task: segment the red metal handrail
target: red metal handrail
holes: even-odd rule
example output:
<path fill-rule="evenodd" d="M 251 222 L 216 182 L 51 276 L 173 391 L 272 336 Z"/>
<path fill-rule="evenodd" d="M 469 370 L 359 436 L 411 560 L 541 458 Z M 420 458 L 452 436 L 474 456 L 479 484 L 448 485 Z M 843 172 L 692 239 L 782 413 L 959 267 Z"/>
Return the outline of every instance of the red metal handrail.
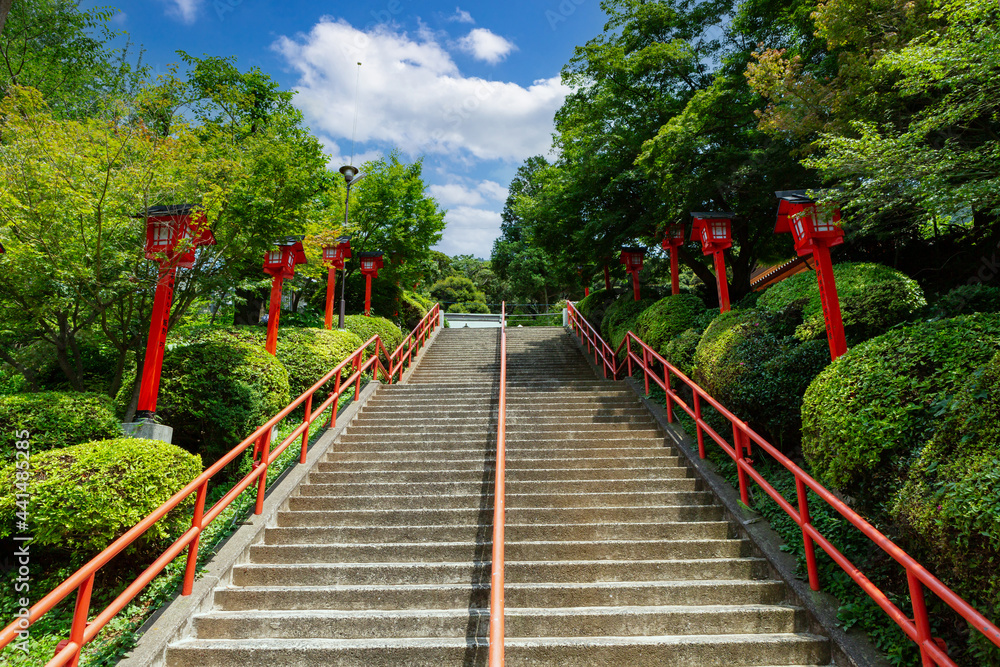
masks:
<path fill-rule="evenodd" d="M 616 379 L 615 353 L 592 326 L 587 319 L 580 314 L 572 303 L 568 303 L 570 317 L 569 324 L 575 330 L 577 334 L 587 345 L 588 353 L 594 353 L 594 363 L 602 367 L 605 379 L 609 378 L 609 370 L 611 379 Z"/>
<path fill-rule="evenodd" d="M 956 665 L 932 637 L 924 590 L 928 589 L 995 645 L 1000 646 L 1000 630 L 893 542 L 829 491 L 635 335 L 630 330 L 614 355 L 626 348 L 626 357 L 611 375 L 615 380 L 626 365 L 630 377 L 635 363 L 643 372 L 646 393 L 648 396 L 650 378 L 665 391 L 668 422 L 673 422 L 674 403 L 695 420 L 699 457 L 705 459 L 704 434 L 708 434 L 737 465 L 738 483 L 742 502 L 750 506 L 747 475 L 760 486 L 797 524 L 801 529 L 810 586 L 813 591 L 820 590 L 814 545 L 818 544 L 896 623 L 920 648 L 923 666 L 940 665 L 951 667 Z M 809 512 L 807 489 L 813 492 L 902 566 L 906 571 L 912 604 L 913 618 L 908 617 L 844 555 L 812 525 Z M 793 475 L 796 483 L 798 509 L 775 490 L 753 466 L 749 460 L 754 442 Z M 730 422 L 733 432 L 733 445 L 729 443 L 703 420 L 701 410 L 702 401 L 709 405 Z M 673 376 L 691 390 L 693 406 L 689 406 L 671 386 Z M 568 306 L 571 326 L 576 321 L 578 335 L 581 328 L 579 322 L 584 320 L 571 302 Z M 661 378 L 656 364 L 663 369 Z M 634 351 L 633 344 L 642 352 Z"/>
<path fill-rule="evenodd" d="M 490 667 L 503 667 L 504 663 L 504 554 L 505 510 L 505 454 L 506 418 L 506 318 L 504 301 L 501 313 L 500 370 L 495 483 L 492 554 L 490 606 L 489 645 L 488 659 Z"/>
<path fill-rule="evenodd" d="M 390 377 L 394 377 L 398 374 L 397 380 L 401 380 L 404 370 L 404 355 L 406 368 L 410 367 L 414 354 L 418 354 L 430 336 L 435 330 L 439 322 L 440 312 L 440 303 L 433 306 L 408 336 L 399 345 L 389 358 L 389 369 Z"/>
<path fill-rule="evenodd" d="M 192 592 L 196 571 L 200 535 L 240 494 L 256 482 L 257 490 L 254 514 L 262 514 L 269 466 L 301 435 L 300 464 L 306 461 L 310 426 L 332 405 L 330 427 L 336 426 L 338 398 L 353 387 L 355 401 L 360 393 L 362 375 L 374 367 L 373 376 L 377 380 L 379 372 L 391 385 L 392 375 L 381 362 L 382 354 L 391 360 L 380 337 L 376 334 L 327 374 L 243 441 L 30 608 L 26 627 L 21 617 L 0 631 L 0 651 L 6 647 L 24 631 L 75 591 L 77 596 L 69 640 L 45 667 L 77 666 L 82 649 L 187 547 L 188 554 L 181 594 L 186 596 Z M 91 600 L 96 573 L 192 494 L 196 494 L 192 526 L 178 538 L 107 607 L 88 623 Z M 209 480 L 253 446 L 254 468 L 207 511 L 205 507 Z M 304 420 L 274 450 L 270 449 L 273 428 L 304 403 Z M 335 388 L 315 411 L 312 407 L 314 394 L 332 380 Z M 365 350 L 374 343 L 376 352 L 365 361 Z M 341 379 L 342 371 L 349 366 L 355 370 L 345 379 Z"/>

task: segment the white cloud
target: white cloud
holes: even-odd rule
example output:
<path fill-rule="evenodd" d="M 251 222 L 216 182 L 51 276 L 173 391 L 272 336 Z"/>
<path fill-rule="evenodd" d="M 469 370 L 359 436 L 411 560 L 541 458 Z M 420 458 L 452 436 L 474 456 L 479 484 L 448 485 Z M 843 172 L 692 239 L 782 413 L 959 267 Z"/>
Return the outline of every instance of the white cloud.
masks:
<path fill-rule="evenodd" d="M 435 248 L 448 255 L 471 254 L 481 258 L 486 258 L 490 256 L 494 239 L 499 236 L 501 217 L 500 212 L 466 206 L 461 206 L 448 211 L 446 218 L 447 224 L 447 234 Z"/>
<path fill-rule="evenodd" d="M 112 16 L 110 20 L 111 22 L 120 27 L 125 26 L 128 17 L 126 13 L 122 11 L 117 11 L 117 13 Z"/>
<path fill-rule="evenodd" d="M 428 189 L 428 193 L 438 201 L 442 207 L 446 208 L 454 206 L 463 207 L 472 207 L 484 205 L 489 201 L 496 202 L 505 202 L 508 190 L 497 182 L 487 180 L 470 187 L 457 183 L 453 183 L 442 185 L 431 185 Z"/>
<path fill-rule="evenodd" d="M 568 92 L 557 77 L 540 80 L 529 86 L 462 75 L 449 53 L 435 37 L 412 38 L 383 24 L 363 33 L 344 21 L 324 18 L 306 35 L 279 38 L 274 47 L 300 75 L 295 101 L 314 131 L 338 140 L 350 140 L 354 114 L 356 62 L 362 61 L 357 138 L 359 143 L 374 141 L 396 146 L 409 155 L 438 154 L 461 160 L 501 160 L 519 162 L 532 155 L 549 152 L 554 115 Z"/>
<path fill-rule="evenodd" d="M 449 21 L 462 23 L 473 24 L 475 23 L 475 21 L 469 12 L 465 11 L 458 7 L 456 7 L 455 14 L 448 18 Z"/>
<path fill-rule="evenodd" d="M 178 17 L 183 22 L 187 24 L 192 24 L 195 20 L 202 0 L 167 0 L 168 4 L 167 14 Z"/>
<path fill-rule="evenodd" d="M 513 43 L 485 28 L 475 28 L 468 35 L 459 40 L 458 47 L 475 58 L 490 64 L 496 64 L 504 60 L 509 53 L 517 49 Z"/>

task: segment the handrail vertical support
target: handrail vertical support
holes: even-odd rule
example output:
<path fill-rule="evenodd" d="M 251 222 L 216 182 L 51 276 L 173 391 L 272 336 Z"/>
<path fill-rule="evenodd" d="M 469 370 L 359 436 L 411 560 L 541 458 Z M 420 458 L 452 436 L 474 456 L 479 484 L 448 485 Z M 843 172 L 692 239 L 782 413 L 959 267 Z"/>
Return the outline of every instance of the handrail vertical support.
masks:
<path fill-rule="evenodd" d="M 87 625 L 94 583 L 96 577 L 96 573 L 86 578 L 79 588 L 75 606 L 69 641 L 75 646 L 72 659 L 67 663 L 72 667 L 78 667 L 84 642 L 84 635 Z"/>
<path fill-rule="evenodd" d="M 305 427 L 302 436 L 300 459 L 300 464 L 304 464 L 306 463 L 309 438 L 309 433 L 312 415 L 312 405 L 313 397 L 311 394 L 307 399 L 305 404 L 304 423 L 303 421 Z"/>
<path fill-rule="evenodd" d="M 673 401 L 671 395 L 672 391 L 671 382 L 671 377 L 669 367 L 670 366 L 664 365 L 665 404 L 667 415 L 667 419 L 668 423 L 674 423 L 673 408 Z"/>
<path fill-rule="evenodd" d="M 341 375 L 342 371 L 337 371 L 334 380 L 334 393 L 338 398 L 334 400 L 331 406 L 331 410 L 332 414 L 330 419 L 329 428 L 334 428 L 336 425 L 337 417 L 339 406 L 339 400 L 341 388 Z"/>
<path fill-rule="evenodd" d="M 813 539 L 806 531 L 806 526 L 811 524 L 806 486 L 802 479 L 796 475 L 796 489 L 800 514 L 800 526 L 802 530 L 804 551 L 810 587 L 814 591 L 820 591 L 820 584 Z"/>
<path fill-rule="evenodd" d="M 734 447 L 736 455 L 737 472 L 740 495 L 742 503 L 749 507 L 750 502 L 749 498 L 747 476 L 743 466 L 744 462 L 743 433 L 737 424 L 733 422 L 733 431 Z"/>
<path fill-rule="evenodd" d="M 908 567 L 907 574 L 914 621 L 917 635 L 917 643 L 920 649 L 922 667 L 935 667 L 935 662 L 926 650 L 926 646 L 932 639 L 923 586 L 919 579 Z"/>
<path fill-rule="evenodd" d="M 182 586 L 182 596 L 190 595 L 193 589 L 193 584 L 196 572 L 198 554 L 204 509 L 207 496 L 208 481 L 207 480 L 198 487 L 194 512 L 192 520 L 192 527 L 198 531 L 189 546 L 184 578 Z"/>
<path fill-rule="evenodd" d="M 704 439 L 704 433 L 702 429 L 702 423 L 703 421 L 701 407 L 701 399 L 700 394 L 696 391 L 694 391 L 694 406 L 697 442 L 698 446 L 699 456 L 703 461 L 706 457 L 706 453 Z"/>
<path fill-rule="evenodd" d="M 263 441 L 261 463 L 260 468 L 262 468 L 258 481 L 258 487 L 254 513 L 259 516 L 263 511 L 264 496 L 266 491 L 267 475 L 269 464 L 270 449 L 272 433 L 269 429 L 262 437 Z"/>

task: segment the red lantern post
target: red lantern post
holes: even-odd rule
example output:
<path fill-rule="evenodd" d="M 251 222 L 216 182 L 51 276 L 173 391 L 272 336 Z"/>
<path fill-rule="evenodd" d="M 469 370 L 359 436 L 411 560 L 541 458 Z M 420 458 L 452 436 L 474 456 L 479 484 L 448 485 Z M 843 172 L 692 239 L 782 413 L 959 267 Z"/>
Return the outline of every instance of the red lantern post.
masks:
<path fill-rule="evenodd" d="M 731 310 L 728 286 L 728 281 L 724 255 L 724 251 L 731 247 L 731 221 L 735 214 L 713 212 L 709 213 L 692 213 L 693 221 L 692 235 L 691 240 L 702 242 L 703 252 L 706 256 L 710 254 L 714 255 L 714 259 L 720 308 L 720 312 L 727 312 Z"/>
<path fill-rule="evenodd" d="M 829 248 L 843 243 L 843 231 L 840 226 L 841 214 L 839 207 L 834 206 L 825 210 L 818 207 L 816 201 L 808 196 L 805 190 L 794 191 L 780 191 L 775 193 L 780 202 L 775 233 L 792 232 L 796 251 L 801 257 L 812 253 L 816 266 L 817 277 L 831 357 L 834 361 L 848 350 Z"/>
<path fill-rule="evenodd" d="M 584 268 L 582 265 L 577 267 L 577 273 L 583 283 L 584 281 Z M 585 298 L 590 295 L 590 290 L 588 285 L 584 283 L 584 296 Z"/>
<path fill-rule="evenodd" d="M 332 330 L 333 306 L 336 284 L 336 270 L 345 271 L 345 260 L 352 257 L 350 245 L 351 236 L 344 236 L 337 239 L 334 245 L 324 245 L 323 250 L 323 261 L 328 267 L 328 286 L 326 298 L 325 319 L 325 329 Z"/>
<path fill-rule="evenodd" d="M 282 290 L 284 279 L 293 277 L 297 265 L 307 263 L 302 241 L 304 237 L 295 236 L 276 243 L 274 248 L 266 253 L 263 266 L 263 271 L 273 277 L 268 316 L 268 330 L 265 348 L 272 355 L 276 354 L 278 328 L 280 319 Z"/>
<path fill-rule="evenodd" d="M 365 309 L 365 315 L 370 317 L 371 305 L 371 293 L 372 277 L 378 278 L 378 269 L 383 268 L 383 252 L 377 251 L 373 252 L 365 252 L 359 253 L 360 266 L 362 274 L 366 276 Z"/>
<path fill-rule="evenodd" d="M 195 260 L 196 247 L 215 244 L 215 239 L 208 227 L 204 213 L 193 214 L 195 207 L 191 205 L 150 207 L 146 212 L 146 234 L 145 257 L 159 263 L 159 274 L 155 294 L 136 415 L 136 419 L 150 419 L 155 415 L 160 381 L 164 348 L 169 325 L 169 317 L 177 268 L 191 268 Z"/>
<path fill-rule="evenodd" d="M 621 249 L 620 263 L 624 265 L 627 273 L 631 274 L 635 301 L 640 301 L 640 286 L 638 274 L 642 268 L 645 248 L 627 247 Z"/>
<path fill-rule="evenodd" d="M 664 238 L 662 244 L 663 249 L 669 253 L 671 265 L 671 280 L 672 294 L 675 295 L 679 294 L 679 271 L 678 250 L 685 242 L 685 231 L 683 225 L 675 224 L 668 227 Z"/>

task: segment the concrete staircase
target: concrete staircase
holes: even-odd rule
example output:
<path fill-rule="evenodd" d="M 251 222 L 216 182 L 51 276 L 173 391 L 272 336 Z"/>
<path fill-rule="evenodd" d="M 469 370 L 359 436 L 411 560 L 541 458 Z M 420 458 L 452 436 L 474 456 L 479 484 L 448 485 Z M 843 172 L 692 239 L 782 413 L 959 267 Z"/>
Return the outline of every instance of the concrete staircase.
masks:
<path fill-rule="evenodd" d="M 621 385 L 597 379 L 562 328 L 509 329 L 506 590 L 506 656 L 508 665 L 619 665 L 760 666 L 829 664 L 828 641 L 804 632 L 804 612 L 784 603 L 785 585 L 768 579 L 764 561 L 749 557 L 749 544 L 730 537 L 731 529 L 710 495 L 701 491 L 634 395 Z M 168 648 L 170 666 L 317 665 L 485 665 L 487 648 L 493 480 L 500 335 L 497 329 L 442 330 L 406 384 L 381 388 L 258 544 L 234 572 L 231 584 L 215 590 L 215 609 L 195 618 L 196 635 Z"/>

